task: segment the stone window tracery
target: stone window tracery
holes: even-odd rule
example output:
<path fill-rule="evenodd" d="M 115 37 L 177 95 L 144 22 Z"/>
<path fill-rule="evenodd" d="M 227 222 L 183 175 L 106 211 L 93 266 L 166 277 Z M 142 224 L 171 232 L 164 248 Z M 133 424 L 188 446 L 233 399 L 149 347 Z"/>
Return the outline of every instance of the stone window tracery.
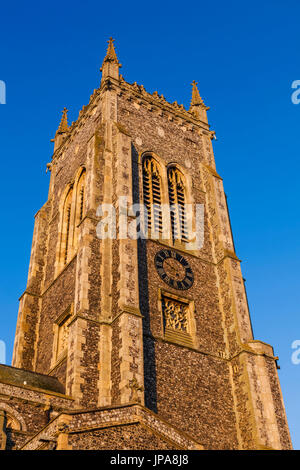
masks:
<path fill-rule="evenodd" d="M 188 328 L 188 306 L 182 303 L 174 301 L 170 299 L 165 299 L 164 297 L 163 306 L 165 325 L 165 329 L 171 329 L 175 331 L 187 332 Z"/>
<path fill-rule="evenodd" d="M 194 310 L 194 303 L 186 299 L 180 298 L 176 295 L 164 292 L 160 294 L 163 326 L 164 338 L 172 342 L 178 343 L 185 346 L 195 347 L 195 326 L 193 308 Z"/>

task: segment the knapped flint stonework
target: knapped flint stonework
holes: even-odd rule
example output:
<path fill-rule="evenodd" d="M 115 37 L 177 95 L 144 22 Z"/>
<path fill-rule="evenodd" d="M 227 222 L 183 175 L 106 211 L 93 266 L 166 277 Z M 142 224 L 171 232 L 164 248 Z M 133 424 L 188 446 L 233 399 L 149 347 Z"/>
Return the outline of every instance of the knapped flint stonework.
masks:
<path fill-rule="evenodd" d="M 111 39 L 103 62 L 101 83 L 80 112 L 77 120 L 69 126 L 66 108 L 54 139 L 54 154 L 47 167 L 51 172 L 48 200 L 36 215 L 27 287 L 20 300 L 12 368 L 0 370 L 0 449 L 195 449 L 291 449 L 291 441 L 272 347 L 253 338 L 244 284 L 239 260 L 235 252 L 222 179 L 216 170 L 212 144 L 214 133 L 209 127 L 206 107 L 194 81 L 189 111 L 176 102 L 170 104 L 159 92 L 148 93 L 142 85 L 127 83 L 119 73 L 120 65 Z M 165 204 L 176 199 L 181 203 L 204 206 L 204 238 L 202 247 L 188 249 L 184 218 L 169 218 L 173 236 L 176 230 L 185 234 L 182 238 L 137 239 L 120 236 L 125 216 L 132 225 L 138 216 L 119 202 L 126 195 L 128 205 L 152 200 Z M 116 211 L 116 238 L 98 238 L 101 203 L 112 204 Z M 169 265 L 168 276 L 154 264 L 157 253 L 165 249 L 182 260 Z M 163 229 L 169 215 L 164 212 L 159 220 L 149 205 L 149 221 Z M 193 274 L 192 282 L 184 286 L 179 283 L 186 265 Z M 146 158 L 155 169 L 155 177 L 150 171 L 145 181 L 143 165 Z"/>

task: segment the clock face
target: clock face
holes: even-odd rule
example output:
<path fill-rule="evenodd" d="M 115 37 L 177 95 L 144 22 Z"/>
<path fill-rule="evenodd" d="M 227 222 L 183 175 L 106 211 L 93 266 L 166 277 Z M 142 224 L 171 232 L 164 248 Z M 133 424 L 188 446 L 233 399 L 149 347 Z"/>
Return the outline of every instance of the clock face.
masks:
<path fill-rule="evenodd" d="M 194 280 L 194 276 L 191 268 L 187 260 L 183 256 L 172 250 L 165 249 L 158 252 L 155 257 L 155 265 L 158 273 L 162 280 L 171 287 L 176 289 L 185 290 L 190 288 L 193 284 Z"/>

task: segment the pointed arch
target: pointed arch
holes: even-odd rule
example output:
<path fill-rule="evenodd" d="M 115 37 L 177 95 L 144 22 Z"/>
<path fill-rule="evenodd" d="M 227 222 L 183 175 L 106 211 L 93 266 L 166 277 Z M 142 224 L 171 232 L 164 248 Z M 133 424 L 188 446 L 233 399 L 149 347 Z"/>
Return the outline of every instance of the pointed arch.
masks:
<path fill-rule="evenodd" d="M 186 180 L 181 170 L 177 166 L 173 165 L 168 167 L 167 172 L 168 184 L 169 198 L 170 210 L 171 228 L 173 243 L 177 240 L 184 242 L 188 242 L 187 216 L 186 211 L 187 197 Z"/>
<path fill-rule="evenodd" d="M 62 194 L 59 209 L 60 215 L 59 230 L 59 241 L 57 251 L 56 273 L 57 275 L 71 259 L 74 255 L 78 246 L 79 223 L 83 220 L 85 212 L 86 170 L 84 166 L 80 166 L 75 177 L 66 187 Z"/>
<path fill-rule="evenodd" d="M 5 415 L 6 423 L 6 427 L 14 430 L 23 431 L 27 431 L 27 427 L 24 419 L 22 415 L 16 410 L 10 406 L 3 402 L 0 402 L 0 411 L 4 411 Z"/>
<path fill-rule="evenodd" d="M 161 208 L 162 200 L 162 175 L 161 168 L 158 162 L 151 154 L 147 154 L 143 159 L 142 165 L 143 173 L 143 202 L 146 209 L 147 223 L 148 229 L 157 233 L 162 233 L 162 212 Z"/>

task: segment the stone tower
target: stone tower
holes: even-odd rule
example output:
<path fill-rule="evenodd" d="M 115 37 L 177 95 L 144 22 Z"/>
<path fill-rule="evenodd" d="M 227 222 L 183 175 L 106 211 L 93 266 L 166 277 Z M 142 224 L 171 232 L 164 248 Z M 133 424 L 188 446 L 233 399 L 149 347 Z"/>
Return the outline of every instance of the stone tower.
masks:
<path fill-rule="evenodd" d="M 120 65 L 111 38 L 102 66 L 101 86 L 92 93 L 88 106 L 83 107 L 76 122 L 68 125 L 66 108 L 55 136 L 52 161 L 47 166 L 51 173 L 48 200 L 36 215 L 27 287 L 20 300 L 12 367 L 0 366 L 0 442 L 3 448 L 50 449 L 291 449 L 291 444 L 273 348 L 253 337 L 240 262 L 235 252 L 222 180 L 216 170 L 212 146 L 213 134 L 207 120 L 207 107 L 200 96 L 196 82 L 192 83 L 192 97 L 189 111 L 179 104 L 167 102 L 163 95 L 147 92 L 142 85 L 127 83 L 119 73 Z M 137 225 L 143 223 L 144 237 L 137 237 L 128 229 Z M 193 243 L 197 230 L 201 232 L 200 243 Z M 135 210 L 133 204 L 144 204 L 141 212 Z M 104 219 L 113 221 L 110 226 L 103 224 Z"/>

